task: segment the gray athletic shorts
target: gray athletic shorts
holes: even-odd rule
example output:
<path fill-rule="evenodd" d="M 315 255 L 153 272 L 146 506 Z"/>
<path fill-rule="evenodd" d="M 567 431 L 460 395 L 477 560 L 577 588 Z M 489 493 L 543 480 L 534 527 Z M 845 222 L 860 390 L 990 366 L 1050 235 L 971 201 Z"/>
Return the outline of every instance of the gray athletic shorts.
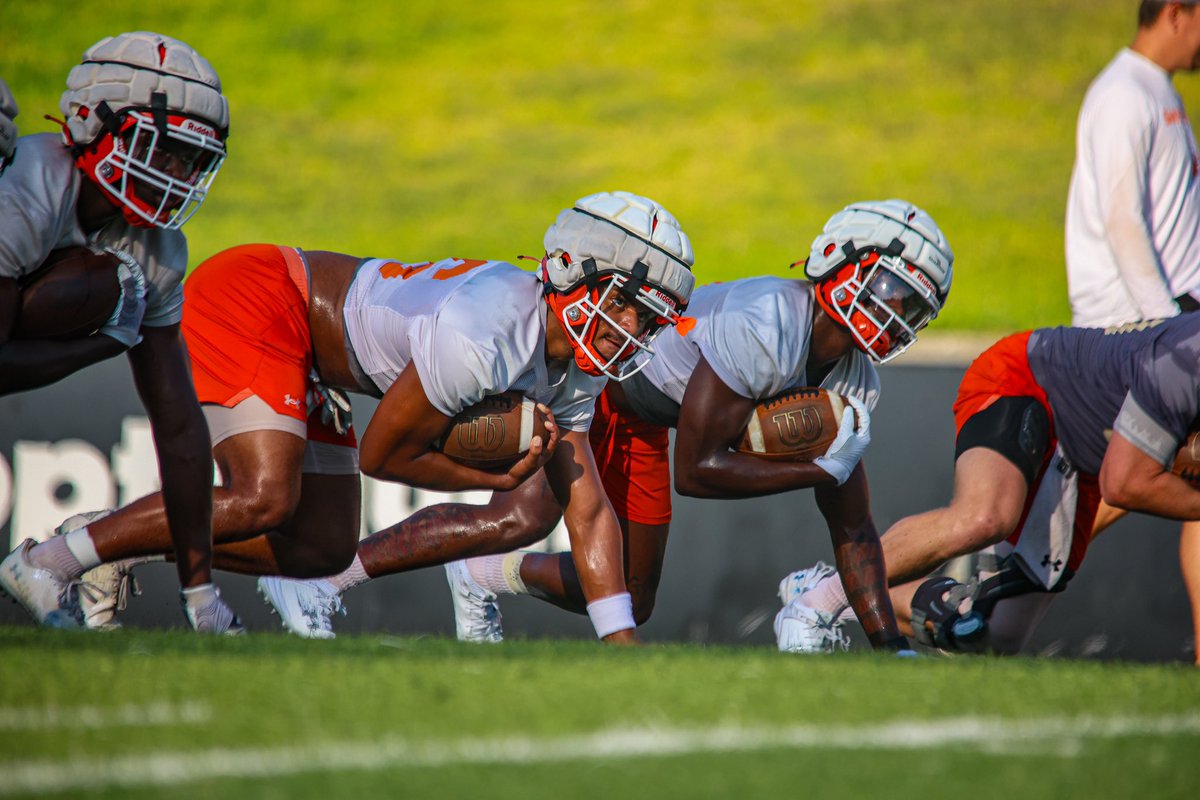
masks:
<path fill-rule="evenodd" d="M 214 447 L 226 439 L 239 434 L 262 430 L 274 430 L 292 434 L 306 441 L 302 472 L 313 474 L 334 475 L 358 474 L 359 468 L 357 448 L 307 440 L 307 423 L 296 418 L 278 414 L 265 401 L 253 395 L 230 408 L 214 404 L 201 404 L 206 419 Z"/>

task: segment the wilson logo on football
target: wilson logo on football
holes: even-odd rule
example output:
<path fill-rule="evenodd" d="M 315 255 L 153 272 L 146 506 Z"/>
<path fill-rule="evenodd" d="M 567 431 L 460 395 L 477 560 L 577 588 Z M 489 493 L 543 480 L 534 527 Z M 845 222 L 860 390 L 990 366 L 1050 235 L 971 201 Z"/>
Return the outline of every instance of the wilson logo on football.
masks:
<path fill-rule="evenodd" d="M 823 429 L 821 419 L 815 409 L 805 408 L 794 411 L 787 411 L 773 415 L 771 419 L 775 426 L 779 440 L 783 445 L 792 447 L 805 444 L 820 438 Z"/>
<path fill-rule="evenodd" d="M 459 448 L 463 451 L 483 454 L 495 452 L 505 440 L 506 436 L 505 420 L 497 415 L 485 415 L 471 418 L 456 426 L 454 430 Z"/>

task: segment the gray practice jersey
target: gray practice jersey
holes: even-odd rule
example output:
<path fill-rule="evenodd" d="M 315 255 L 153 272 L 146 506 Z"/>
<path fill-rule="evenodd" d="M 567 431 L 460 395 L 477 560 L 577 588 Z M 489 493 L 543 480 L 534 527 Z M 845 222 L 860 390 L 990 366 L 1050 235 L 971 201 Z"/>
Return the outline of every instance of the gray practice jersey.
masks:
<path fill-rule="evenodd" d="M 1033 375 L 1046 392 L 1053 412 L 1056 433 L 1068 459 L 1082 471 L 1098 475 L 1111 433 L 1116 431 L 1149 456 L 1166 466 L 1200 414 L 1200 314 L 1186 314 L 1166 321 L 1135 326 L 1139 329 L 1054 328 L 1034 331 L 1027 347 Z"/>
<path fill-rule="evenodd" d="M 410 362 L 415 366 L 431 404 L 450 417 L 485 397 L 514 389 L 550 407 L 560 428 L 584 432 L 590 425 L 596 400 L 606 379 L 588 376 L 571 361 L 556 372 L 548 371 L 545 355 L 547 308 L 537 276 L 506 262 L 451 259 L 410 265 L 376 258 L 361 265 L 348 291 L 344 307 L 345 326 L 356 360 L 382 393 L 386 391 Z"/>
<path fill-rule="evenodd" d="M 702 286 L 695 291 L 685 314 L 697 321 L 685 337 L 668 328 L 653 341 L 654 355 L 642 371 L 646 380 L 675 403 L 681 403 L 686 386 L 702 356 L 718 376 L 734 392 L 749 399 L 764 400 L 791 388 L 810 385 L 806 372 L 815 300 L 810 282 L 764 276 Z M 838 360 L 819 385 L 827 389 L 860 398 L 873 410 L 879 395 L 879 375 L 866 355 L 856 348 Z"/>
<path fill-rule="evenodd" d="M 74 163 L 69 152 L 56 134 L 35 134 L 18 139 L 19 155 L 0 178 L 0 277 L 22 279 L 38 268 L 52 250 L 74 246 L 85 246 L 122 251 L 132 256 L 142 268 L 147 282 L 147 305 L 142 324 L 151 327 L 177 324 L 182 318 L 183 293 L 182 286 L 188 258 L 186 239 L 181 232 L 131 226 L 119 215 L 99 230 L 88 235 L 80 228 L 77 216 L 77 204 L 82 183 L 86 179 Z"/>

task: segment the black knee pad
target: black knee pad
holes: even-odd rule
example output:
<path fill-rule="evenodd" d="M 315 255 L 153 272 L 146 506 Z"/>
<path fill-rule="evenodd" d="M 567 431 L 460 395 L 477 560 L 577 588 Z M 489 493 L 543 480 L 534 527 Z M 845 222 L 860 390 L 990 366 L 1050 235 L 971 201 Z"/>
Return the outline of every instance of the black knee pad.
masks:
<path fill-rule="evenodd" d="M 1033 397 L 1002 397 L 982 411 L 969 418 L 963 426 L 957 438 L 955 455 L 956 459 L 969 449 L 976 447 L 985 447 L 1001 454 L 1021 471 L 1028 484 L 1032 485 L 1044 459 L 1049 444 L 1050 424 L 1046 409 Z"/>
<path fill-rule="evenodd" d="M 947 577 L 935 577 L 927 580 L 919 586 L 911 601 L 911 615 L 914 638 L 925 646 L 952 649 L 980 638 L 987 629 L 983 619 L 974 609 L 963 616 L 957 611 L 961 602 L 972 595 L 972 588 Z M 932 623 L 932 631 L 926 624 Z"/>
<path fill-rule="evenodd" d="M 1039 583 L 1031 579 L 1019 565 L 1014 556 L 1010 555 L 1000 561 L 998 573 L 980 582 L 974 591 L 975 597 L 973 606 L 985 619 L 990 617 L 999 601 L 1032 593 L 1057 593 L 1063 591 L 1073 576 L 1073 569 L 1064 569 L 1063 574 L 1052 589 L 1047 589 Z"/>

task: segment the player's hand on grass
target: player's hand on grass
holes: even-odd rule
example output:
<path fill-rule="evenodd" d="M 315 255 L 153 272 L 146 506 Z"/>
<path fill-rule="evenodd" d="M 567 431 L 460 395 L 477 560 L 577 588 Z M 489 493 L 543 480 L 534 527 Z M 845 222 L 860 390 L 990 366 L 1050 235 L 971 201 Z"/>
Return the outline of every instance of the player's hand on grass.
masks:
<path fill-rule="evenodd" d="M 546 417 L 545 430 L 531 437 L 529 449 L 525 456 L 514 464 L 506 473 L 512 481 L 512 488 L 516 487 L 543 467 L 553 455 L 559 443 L 560 432 L 551 410 L 540 402 L 536 408 Z"/>
<path fill-rule="evenodd" d="M 636 629 L 625 629 L 610 634 L 602 639 L 603 642 L 610 645 L 631 646 L 640 646 L 641 642 L 636 638 Z"/>
<path fill-rule="evenodd" d="M 117 273 L 121 291 L 115 310 L 109 320 L 100 328 L 99 333 L 112 337 L 128 348 L 133 347 L 140 339 L 139 332 L 146 307 L 146 284 L 143 272 L 136 260 L 126 253 L 113 250 L 107 250 L 119 259 Z"/>
<path fill-rule="evenodd" d="M 847 480 L 859 462 L 871 440 L 869 412 L 864 402 L 852 396 L 846 398 L 851 407 L 844 410 L 838 433 L 825 455 L 817 458 L 813 463 L 831 475 L 840 487 Z"/>

